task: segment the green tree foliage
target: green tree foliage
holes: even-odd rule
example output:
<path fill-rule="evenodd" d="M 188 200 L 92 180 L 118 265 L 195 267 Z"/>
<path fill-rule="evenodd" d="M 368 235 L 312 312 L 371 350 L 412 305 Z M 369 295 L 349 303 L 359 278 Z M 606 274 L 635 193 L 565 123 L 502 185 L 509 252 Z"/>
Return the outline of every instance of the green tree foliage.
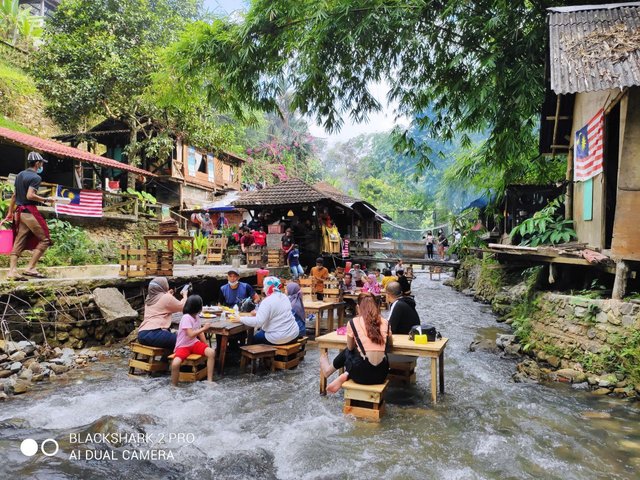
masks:
<path fill-rule="evenodd" d="M 577 238 L 576 232 L 573 228 L 573 221 L 564 219 L 564 215 L 557 213 L 564 199 L 562 196 L 551 202 L 541 210 L 535 213 L 532 217 L 525 220 L 520 224 L 513 228 L 510 234 L 512 238 L 519 236 L 521 239 L 521 245 L 528 245 L 535 247 L 540 245 L 565 243 Z"/>
<path fill-rule="evenodd" d="M 42 35 L 42 30 L 43 21 L 42 17 L 31 14 L 29 7 L 25 5 L 21 6 L 18 0 L 0 0 L 0 38 L 13 45 L 23 48 L 32 48 Z"/>
<path fill-rule="evenodd" d="M 142 156 L 166 156 L 171 152 L 172 142 L 169 136 L 176 133 L 171 129 L 177 125 L 181 127 L 196 116 L 182 116 L 179 109 L 171 108 L 171 102 L 156 102 L 165 92 L 151 95 L 154 73 L 160 72 L 162 64 L 161 49 L 176 40 L 187 24 L 198 17 L 201 0 L 69 0 L 61 3 L 51 19 L 47 22 L 43 45 L 33 62 L 32 70 L 39 87 L 47 97 L 49 114 L 63 127 L 72 131 L 80 129 L 99 118 L 117 119 L 126 123 L 131 131 L 129 144 L 125 150 L 130 164 L 139 164 Z M 143 142 L 138 142 L 139 134 L 143 134 Z M 169 75 L 164 81 L 175 82 Z"/>
<path fill-rule="evenodd" d="M 488 137 L 478 148 L 478 156 L 488 164 L 500 163 L 531 153 L 535 146 L 538 115 L 543 93 L 544 55 L 546 28 L 546 8 L 574 2 L 543 0 L 477 0 L 471 1 L 449 0 L 253 0 L 243 22 L 219 21 L 211 25 L 199 25 L 194 35 L 183 44 L 182 73 L 197 76 L 209 68 L 219 72 L 218 85 L 225 91 L 238 93 L 226 99 L 230 108 L 240 111 L 247 106 L 275 111 L 277 107 L 278 76 L 285 73 L 293 89 L 292 106 L 303 114 L 313 116 L 329 130 L 341 128 L 345 114 L 357 121 L 366 119 L 370 112 L 380 110 L 381 106 L 368 88 L 373 83 L 384 81 L 391 86 L 387 97 L 398 105 L 398 113 L 414 118 L 412 127 L 427 131 L 433 139 L 453 140 L 460 133 L 463 148 L 472 145 L 468 132 L 481 132 Z M 428 165 L 436 155 L 427 143 L 416 143 L 409 130 L 399 132 L 395 148 L 418 157 L 422 166 Z M 420 115 L 430 106 L 434 106 L 434 115 Z"/>
<path fill-rule="evenodd" d="M 447 162 L 446 157 L 438 158 L 432 167 L 426 171 L 419 171 L 416 167 L 415 159 L 400 154 L 394 150 L 391 132 L 360 135 L 345 142 L 338 143 L 328 150 L 324 158 L 325 173 L 335 186 L 374 205 L 380 211 L 391 216 L 401 226 L 412 229 L 419 229 L 430 224 L 432 220 L 432 212 L 435 207 L 434 200 L 443 165 Z M 411 233 L 384 224 L 384 234 L 395 238 L 420 239 L 420 233 Z M 434 142 L 426 137 L 420 140 L 430 143 L 443 151 L 449 151 L 452 147 L 443 143 Z"/>
<path fill-rule="evenodd" d="M 180 2 L 168 0 L 69 0 L 62 3 L 47 23 L 44 38 L 45 42 L 33 63 L 33 71 L 39 86 L 45 93 L 50 103 L 49 109 L 54 118 L 64 127 L 74 130 L 90 117 L 125 118 L 139 116 L 143 107 L 142 94 L 151 81 L 151 74 L 158 69 L 158 48 L 166 45 L 175 40 L 186 22 L 196 15 L 198 2 L 194 0 Z"/>

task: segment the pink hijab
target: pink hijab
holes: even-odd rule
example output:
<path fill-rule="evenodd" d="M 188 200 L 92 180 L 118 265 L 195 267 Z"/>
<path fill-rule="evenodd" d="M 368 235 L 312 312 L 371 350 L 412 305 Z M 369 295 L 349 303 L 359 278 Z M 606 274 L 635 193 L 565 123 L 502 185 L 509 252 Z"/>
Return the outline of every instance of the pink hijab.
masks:
<path fill-rule="evenodd" d="M 368 281 L 362 286 L 362 291 L 366 293 L 371 293 L 377 295 L 381 293 L 380 286 L 378 283 L 374 274 L 369 274 L 367 277 Z"/>

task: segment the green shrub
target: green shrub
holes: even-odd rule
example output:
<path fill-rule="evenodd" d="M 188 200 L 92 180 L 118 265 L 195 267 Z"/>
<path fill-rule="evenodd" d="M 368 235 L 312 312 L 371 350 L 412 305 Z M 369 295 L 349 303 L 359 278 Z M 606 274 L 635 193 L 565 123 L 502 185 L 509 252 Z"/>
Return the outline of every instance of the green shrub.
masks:
<path fill-rule="evenodd" d="M 49 227 L 53 246 L 48 249 L 42 259 L 43 266 L 67 266 L 93 264 L 102 264 L 107 262 L 109 251 L 104 249 L 105 244 L 99 244 L 91 240 L 84 230 L 78 227 L 73 226 L 68 222 L 56 219 L 52 219 L 47 222 Z"/>

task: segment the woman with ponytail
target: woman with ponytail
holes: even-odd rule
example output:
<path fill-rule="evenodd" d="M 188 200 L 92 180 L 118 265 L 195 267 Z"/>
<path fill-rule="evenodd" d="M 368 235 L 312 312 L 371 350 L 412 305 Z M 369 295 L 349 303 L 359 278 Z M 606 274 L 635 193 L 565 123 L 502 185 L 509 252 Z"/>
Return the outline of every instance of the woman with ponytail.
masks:
<path fill-rule="evenodd" d="M 327 392 L 334 393 L 339 391 L 343 383 L 350 378 L 357 383 L 369 385 L 383 383 L 386 379 L 389 370 L 389 366 L 386 351 L 391 344 L 391 337 L 387 320 L 381 317 L 379 308 L 374 296 L 370 293 L 361 293 L 358 297 L 358 315 L 351 320 L 347 327 L 347 348 L 338 355 L 331 365 L 326 355 L 320 356 L 321 369 L 327 379 L 337 370 L 344 367 L 346 371 L 327 386 Z"/>

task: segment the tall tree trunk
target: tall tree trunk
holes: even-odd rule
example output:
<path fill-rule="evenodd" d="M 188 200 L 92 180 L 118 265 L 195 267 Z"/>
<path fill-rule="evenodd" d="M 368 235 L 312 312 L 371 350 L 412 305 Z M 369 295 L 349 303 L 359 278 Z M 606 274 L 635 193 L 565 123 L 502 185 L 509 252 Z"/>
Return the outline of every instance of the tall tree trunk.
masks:
<path fill-rule="evenodd" d="M 135 118 L 131 118 L 128 123 L 129 123 L 130 133 L 130 137 L 128 151 L 129 151 L 128 158 L 128 164 L 132 166 L 136 166 L 139 162 L 139 158 L 137 146 L 137 142 L 138 126 L 137 122 Z M 135 190 L 136 182 L 136 175 L 131 172 L 127 172 L 127 187 Z"/>

